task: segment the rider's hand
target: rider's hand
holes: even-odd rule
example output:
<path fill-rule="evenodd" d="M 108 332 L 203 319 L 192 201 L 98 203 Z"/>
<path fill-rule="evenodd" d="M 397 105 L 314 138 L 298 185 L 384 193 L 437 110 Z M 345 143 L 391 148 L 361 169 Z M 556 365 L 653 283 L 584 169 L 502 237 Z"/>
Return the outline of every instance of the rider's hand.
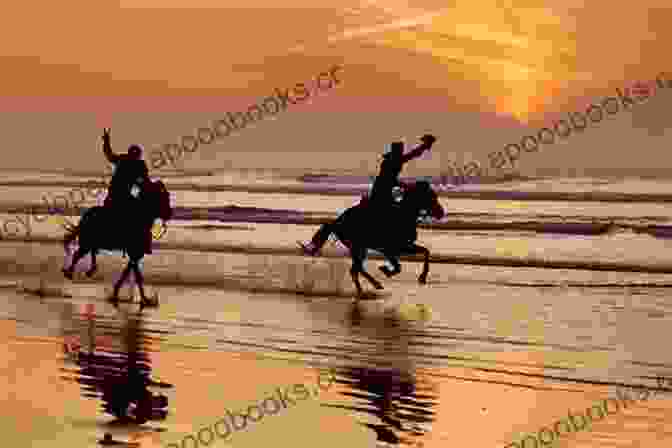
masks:
<path fill-rule="evenodd" d="M 428 145 L 428 149 L 431 148 L 432 144 L 436 141 L 436 137 L 432 135 L 428 134 L 427 134 L 420 138 L 420 140 L 425 144 Z"/>

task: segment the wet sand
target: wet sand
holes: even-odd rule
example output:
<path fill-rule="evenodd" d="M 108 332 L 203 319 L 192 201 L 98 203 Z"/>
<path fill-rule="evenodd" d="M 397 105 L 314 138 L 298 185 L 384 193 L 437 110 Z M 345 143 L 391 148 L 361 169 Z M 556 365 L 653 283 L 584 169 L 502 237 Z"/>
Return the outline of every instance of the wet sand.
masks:
<path fill-rule="evenodd" d="M 171 407 L 180 411 L 170 416 L 168 430 L 156 433 L 156 428 L 166 426 L 153 424 L 143 427 L 108 425 L 109 419 L 98 415 L 98 402 L 79 397 L 79 385 L 59 380 L 62 352 L 58 338 L 30 339 L 17 338 L 12 323 L 3 322 L 0 331 L 4 343 L 0 352 L 4 376 L 11 380 L 1 390 L 4 433 L 7 445 L 43 447 L 93 446 L 95 438 L 108 431 L 117 439 L 136 442 L 143 448 L 166 446 L 225 417 L 225 409 L 237 409 L 254 404 L 279 387 L 300 383 L 315 384 L 315 371 L 296 362 L 263 359 L 263 355 L 240 355 L 210 351 L 172 350 L 151 352 L 153 369 L 179 386 L 169 394 Z M 577 414 L 606 398 L 615 396 L 615 387 L 596 386 L 468 369 L 414 370 L 415 380 L 441 399 L 432 410 L 432 431 L 423 437 L 406 437 L 407 446 L 441 447 L 446 446 L 484 446 L 502 447 L 567 417 L 568 409 Z M 337 408 L 324 405 L 349 406 L 356 400 L 343 395 L 349 388 L 337 384 L 314 399 L 301 402 L 233 434 L 226 442 L 220 440 L 209 446 L 256 446 L 290 442 L 295 446 L 371 446 L 376 442 L 373 434 Z M 593 423 L 585 430 L 561 437 L 559 446 L 638 446 L 633 443 L 654 447 L 668 446 L 671 438 L 667 423 L 672 413 L 672 402 L 668 396 L 653 399 Z M 530 353 L 508 354 L 492 354 L 499 362 L 533 364 L 542 360 Z M 530 373 L 544 373 L 536 369 L 520 369 Z M 648 385 L 654 387 L 656 383 L 649 380 Z"/>

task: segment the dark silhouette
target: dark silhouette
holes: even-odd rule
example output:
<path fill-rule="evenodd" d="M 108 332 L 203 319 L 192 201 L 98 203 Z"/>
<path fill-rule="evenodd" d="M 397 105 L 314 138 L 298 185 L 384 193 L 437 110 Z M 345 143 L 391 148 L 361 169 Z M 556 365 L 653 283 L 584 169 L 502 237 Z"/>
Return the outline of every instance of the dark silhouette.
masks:
<path fill-rule="evenodd" d="M 397 206 L 393 194 L 394 187 L 402 187 L 402 191 L 407 187 L 399 181 L 399 177 L 404 164 L 420 156 L 431 147 L 437 139 L 431 135 L 426 135 L 421 138 L 423 143 L 404 155 L 404 142 L 392 142 L 389 153 L 384 155 L 378 175 L 374 181 L 370 195 L 362 198 L 360 205 L 368 209 L 371 217 L 377 221 L 381 222 L 389 216 Z M 305 254 L 313 256 L 317 255 L 328 239 L 330 233 L 328 224 L 321 226 L 308 244 L 299 243 L 303 249 Z"/>
<path fill-rule="evenodd" d="M 422 448 L 424 440 L 432 431 L 436 420 L 439 402 L 439 388 L 429 368 L 433 356 L 431 331 L 417 322 L 389 313 L 379 314 L 365 312 L 368 308 L 355 304 L 346 317 L 339 313 L 334 313 L 329 316 L 349 330 L 346 334 L 349 340 L 358 342 L 349 349 L 352 353 L 336 371 L 334 382 L 340 386 L 336 390 L 345 400 L 331 400 L 320 403 L 323 407 L 346 412 L 355 423 L 374 432 L 378 441 L 370 446 L 397 448 Z"/>
<path fill-rule="evenodd" d="M 378 419 L 379 423 L 370 422 L 369 418 L 358 423 L 375 432 L 377 440 L 389 445 L 403 447 L 418 446 L 417 441 L 429 432 L 422 426 L 428 426 L 435 422 L 438 395 L 425 384 L 418 385 L 414 373 L 400 369 L 395 366 L 385 366 L 375 365 L 371 367 L 346 367 L 339 372 L 336 382 L 342 384 L 347 390 L 343 393 L 354 403 L 350 405 L 324 405 L 333 408 L 340 408 L 355 413 L 367 414 Z"/>
<path fill-rule="evenodd" d="M 137 145 L 131 145 L 128 150 L 127 154 L 118 155 L 113 153 L 110 142 L 110 129 L 104 129 L 103 142 L 103 151 L 108 161 L 115 166 L 115 170 L 109 186 L 108 193 L 104 203 L 106 207 L 125 207 L 129 202 L 133 203 L 136 199 L 132 193 L 133 186 L 136 186 L 141 189 L 149 182 L 148 169 L 142 157 L 142 149 Z"/>
<path fill-rule="evenodd" d="M 83 397 L 103 400 L 102 412 L 116 417 L 115 423 L 141 425 L 149 421 L 161 421 L 166 419 L 168 412 L 168 397 L 162 393 L 156 394 L 149 388 L 171 389 L 173 385 L 152 379 L 152 368 L 147 345 L 163 338 L 143 328 L 143 315 L 134 316 L 127 314 L 121 316 L 121 326 L 113 320 L 95 326 L 103 327 L 114 343 L 110 346 L 100 347 L 96 341 L 102 338 L 100 332 L 92 332 L 88 336 L 89 350 L 80 349 L 68 355 L 68 359 L 74 363 L 77 368 L 62 368 L 63 372 L 68 374 L 64 379 L 79 383 Z M 94 314 L 85 320 L 97 322 L 104 318 Z M 102 443 L 107 444 L 116 442 L 107 434 Z"/>
<path fill-rule="evenodd" d="M 399 206 L 391 209 L 386 218 L 395 223 L 394 228 L 385 231 L 382 221 L 372 220 L 368 208 L 361 203 L 348 209 L 334 221 L 324 225 L 323 231 L 327 238 L 332 233 L 349 249 L 353 262 L 350 272 L 359 297 L 363 293 L 359 280 L 360 272 L 377 290 L 384 287 L 366 271 L 363 264 L 366 257 L 367 249 L 373 249 L 381 252 L 392 263 L 394 270 L 384 267 L 380 268 L 388 278 L 402 271 L 397 257 L 403 254 L 424 254 L 424 263 L 423 270 L 418 280 L 420 284 L 425 284 L 429 270 L 429 250 L 416 244 L 418 219 L 422 211 L 428 211 L 435 219 L 441 219 L 445 213 L 429 183 L 425 181 L 421 181 L 409 186 Z"/>
<path fill-rule="evenodd" d="M 404 154 L 404 146 L 403 142 L 395 142 L 391 144 L 390 152 L 385 154 L 380 169 L 379 173 L 374 182 L 368 201 L 368 206 L 379 211 L 386 211 L 390 205 L 394 203 L 393 192 L 394 187 L 401 185 L 399 177 L 405 163 L 421 156 L 427 150 L 431 149 L 431 147 L 436 140 L 434 136 L 428 135 L 422 136 L 423 143 L 408 153 Z"/>
<path fill-rule="evenodd" d="M 161 218 L 165 229 L 166 223 L 172 216 L 173 211 L 170 204 L 170 195 L 165 186 L 161 181 L 147 183 L 141 192 L 137 202 L 129 211 L 133 213 L 135 220 L 124 227 L 123 231 L 119 231 L 119 226 L 114 220 L 116 213 L 114 209 L 105 207 L 93 207 L 86 211 L 77 226 L 69 227 L 64 240 L 64 246 L 67 253 L 70 245 L 75 239 L 79 238 L 79 248 L 74 256 L 70 267 L 62 270 L 67 278 L 72 280 L 74 269 L 79 260 L 90 252 L 92 259 L 91 268 L 85 273 L 88 277 L 92 276 L 97 269 L 96 258 L 97 252 L 101 249 L 113 250 L 117 249 L 125 251 L 129 256 L 130 260 L 122 275 L 115 285 L 113 295 L 110 299 L 115 304 L 119 302 L 118 293 L 123 283 L 133 269 L 141 296 L 141 307 L 152 303 L 145 295 L 142 275 L 138 264 L 145 254 L 151 254 L 151 229 L 156 218 Z"/>
<path fill-rule="evenodd" d="M 137 207 L 138 200 L 133 191 L 135 187 L 141 192 L 150 181 L 147 167 L 142 157 L 142 149 L 137 145 L 130 145 L 127 154 L 120 155 L 113 153 L 110 142 L 110 129 L 104 129 L 103 140 L 103 152 L 108 161 L 115 166 L 114 172 L 109 186 L 107 195 L 104 201 L 104 207 L 114 209 L 117 215 L 122 217 L 124 224 L 132 219 L 133 213 Z M 151 234 L 146 237 L 151 248 Z"/>

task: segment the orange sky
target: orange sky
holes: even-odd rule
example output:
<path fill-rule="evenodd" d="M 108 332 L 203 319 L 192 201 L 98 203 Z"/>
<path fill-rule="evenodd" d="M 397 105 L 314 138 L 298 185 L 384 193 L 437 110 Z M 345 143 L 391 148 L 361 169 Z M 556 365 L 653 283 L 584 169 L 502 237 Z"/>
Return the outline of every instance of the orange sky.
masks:
<path fill-rule="evenodd" d="M 410 5 L 400 0 L 324 0 L 320 2 L 248 0 L 242 2 L 215 0 L 74 0 L 67 2 L 13 2 L 4 7 L 0 44 L 4 83 L 0 84 L 0 127 L 12 158 L 4 165 L 28 167 L 38 157 L 46 166 L 95 168 L 103 162 L 95 149 L 102 126 L 112 126 L 121 152 L 130 141 L 148 145 L 171 142 L 231 110 L 244 108 L 280 88 L 307 80 L 337 64 L 343 65 L 343 85 L 325 95 L 276 118 L 288 127 L 259 123 L 236 139 L 236 149 L 245 150 L 273 144 L 297 146 L 298 118 L 287 119 L 285 115 L 310 115 L 304 127 L 332 129 L 334 142 L 326 150 L 356 150 L 340 136 L 364 135 L 362 144 L 381 146 L 401 134 L 411 139 L 432 129 L 438 136 L 479 132 L 484 140 L 471 142 L 478 157 L 524 135 L 517 127 L 544 121 L 554 113 L 573 111 L 622 87 L 672 69 L 667 57 L 672 9 L 664 0 L 641 0 L 638 4 L 600 1 L 484 0 L 469 1 L 421 0 Z M 365 114 L 367 121 L 382 121 L 366 130 L 353 114 Z M 637 107 L 668 110 L 667 100 Z M 611 126 L 610 135 L 627 124 L 601 123 L 600 127 Z M 444 144 L 441 153 L 460 153 L 460 149 Z M 59 156 L 45 155 L 58 146 Z M 267 137 L 252 137 L 244 134 L 265 133 Z M 571 147 L 590 144 L 576 140 Z"/>

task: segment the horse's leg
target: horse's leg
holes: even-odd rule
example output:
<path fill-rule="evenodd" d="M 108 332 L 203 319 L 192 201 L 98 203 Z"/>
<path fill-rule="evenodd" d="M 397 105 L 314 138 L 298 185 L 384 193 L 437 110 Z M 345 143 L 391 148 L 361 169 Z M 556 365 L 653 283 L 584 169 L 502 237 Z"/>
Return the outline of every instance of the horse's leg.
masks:
<path fill-rule="evenodd" d="M 77 251 L 73 256 L 70 267 L 66 268 L 64 267 L 62 271 L 64 274 L 64 276 L 70 280 L 73 280 L 73 275 L 75 267 L 80 260 L 89 252 L 89 249 L 84 247 L 80 246 Z"/>
<path fill-rule="evenodd" d="M 379 282 L 372 276 L 362 267 L 361 274 L 378 290 L 380 290 L 384 289 L 383 285 Z"/>
<path fill-rule="evenodd" d="M 351 219 L 352 213 L 358 209 L 353 207 L 342 214 L 331 226 L 331 230 L 342 243 L 349 249 L 352 260 L 352 265 L 350 273 L 357 290 L 358 297 L 362 297 L 363 291 L 359 279 L 360 272 L 377 290 L 384 289 L 383 286 L 364 269 L 364 261 L 366 257 L 367 248 L 354 242 L 352 237 L 353 233 L 357 227 L 349 226 L 347 221 Z"/>
<path fill-rule="evenodd" d="M 397 257 L 397 254 L 393 254 L 388 251 L 383 251 L 383 255 L 385 256 L 386 260 L 390 262 L 393 266 L 393 270 L 391 270 L 385 265 L 380 266 L 379 269 L 382 272 L 389 278 L 393 276 L 398 275 L 401 271 L 401 265 Z"/>
<path fill-rule="evenodd" d="M 430 251 L 426 248 L 422 246 L 416 244 L 412 244 L 403 250 L 403 252 L 407 252 L 411 254 L 417 254 L 419 253 L 424 255 L 424 259 L 423 270 L 418 279 L 419 284 L 426 284 L 429 271 L 429 261 Z"/>
<path fill-rule="evenodd" d="M 131 269 L 131 261 L 129 261 L 121 276 L 114 286 L 113 294 L 109 301 L 115 302 L 115 303 L 119 301 L 119 296 L 118 298 L 119 291 L 122 285 L 127 278 L 130 273 Z"/>
<path fill-rule="evenodd" d="M 358 291 L 358 295 L 361 296 L 362 294 L 362 289 L 358 278 L 360 273 L 364 276 L 367 281 L 372 284 L 375 288 L 379 290 L 384 289 L 382 285 L 365 270 L 364 265 L 364 261 L 366 257 L 366 248 L 361 248 L 357 247 L 352 251 L 353 265 L 351 272 L 354 281 Z"/>
<path fill-rule="evenodd" d="M 363 292 L 361 285 L 359 281 L 359 274 L 363 269 L 364 253 L 360 248 L 350 245 L 351 256 L 352 260 L 352 266 L 350 272 L 352 278 L 357 290 L 357 294 L 358 298 L 362 296 Z"/>
<path fill-rule="evenodd" d="M 139 259 L 133 258 L 131 262 L 132 269 L 133 269 L 136 282 L 138 286 L 141 298 L 141 308 L 146 304 L 150 303 L 150 301 L 147 297 L 145 293 L 144 286 L 144 279 L 141 271 L 139 267 Z"/>
<path fill-rule="evenodd" d="M 97 265 L 97 258 L 96 258 L 98 250 L 99 249 L 95 248 L 91 250 L 91 265 L 90 269 L 86 271 L 86 276 L 90 278 L 94 275 L 98 268 Z"/>

